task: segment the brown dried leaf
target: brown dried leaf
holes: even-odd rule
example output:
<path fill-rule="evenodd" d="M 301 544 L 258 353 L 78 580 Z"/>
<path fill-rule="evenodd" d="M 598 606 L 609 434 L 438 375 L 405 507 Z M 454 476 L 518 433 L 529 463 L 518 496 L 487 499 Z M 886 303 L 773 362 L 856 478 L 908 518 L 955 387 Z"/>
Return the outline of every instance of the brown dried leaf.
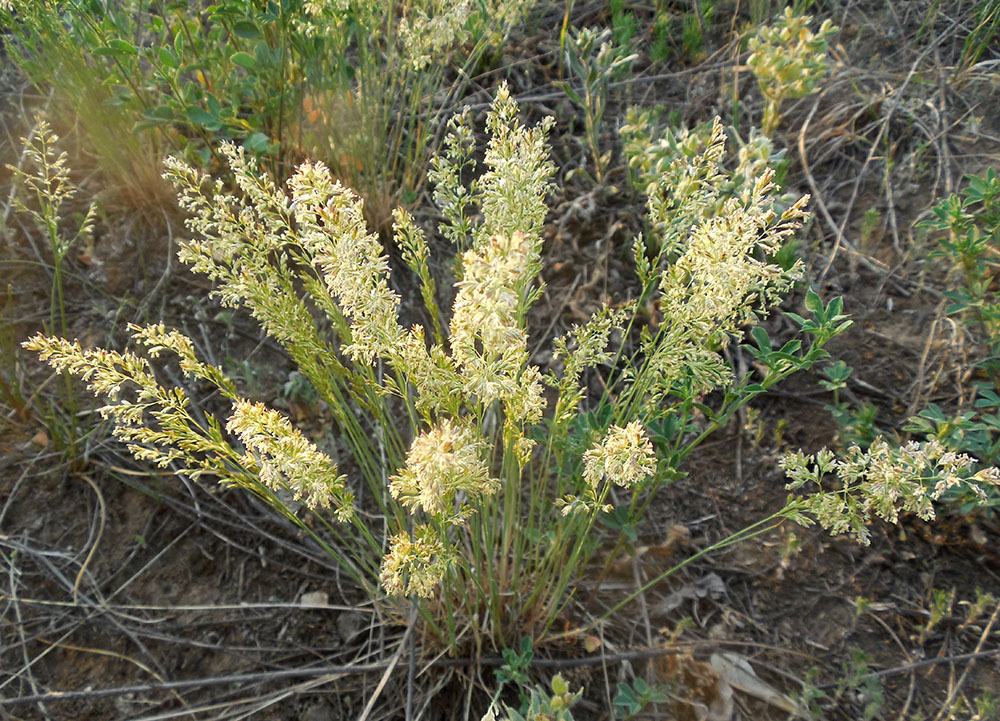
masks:
<path fill-rule="evenodd" d="M 719 674 L 722 679 L 731 687 L 790 713 L 800 715 L 800 708 L 787 696 L 760 679 L 748 661 L 736 654 L 729 652 L 713 653 L 709 663 Z"/>
<path fill-rule="evenodd" d="M 675 721 L 732 721 L 734 708 L 733 692 L 726 680 L 710 665 L 696 660 L 691 655 L 678 655 L 661 658 L 656 665 L 657 675 L 661 681 L 679 686 L 682 691 L 673 696 L 672 710 Z"/>

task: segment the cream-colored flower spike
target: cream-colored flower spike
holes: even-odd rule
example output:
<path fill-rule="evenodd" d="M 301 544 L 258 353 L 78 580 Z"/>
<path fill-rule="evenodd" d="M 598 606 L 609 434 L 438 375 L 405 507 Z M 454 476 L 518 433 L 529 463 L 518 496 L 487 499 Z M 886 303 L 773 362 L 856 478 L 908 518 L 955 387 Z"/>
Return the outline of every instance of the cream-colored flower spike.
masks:
<path fill-rule="evenodd" d="M 463 279 L 458 282 L 451 331 L 452 356 L 461 366 L 474 366 L 480 358 L 503 357 L 511 348 L 520 349 L 526 342 L 526 336 L 518 321 L 521 300 L 517 293 L 519 284 L 523 285 L 529 270 L 529 263 L 538 252 L 531 241 L 524 233 L 515 233 L 510 237 L 493 236 L 481 249 L 467 251 L 463 256 Z"/>
<path fill-rule="evenodd" d="M 380 582 L 385 590 L 390 595 L 414 594 L 420 597 L 427 598 L 431 596 L 434 588 L 443 578 L 453 558 L 430 526 L 422 525 L 416 528 L 412 537 L 406 532 L 398 533 L 390 539 L 390 549 L 383 559 L 380 574 Z"/>
<path fill-rule="evenodd" d="M 227 424 L 227 430 L 237 435 L 249 451 L 246 460 L 248 467 L 259 466 L 261 481 L 274 491 L 288 487 L 294 494 L 296 500 L 302 499 L 309 509 L 335 507 L 339 519 L 346 520 L 353 514 L 353 496 L 345 487 L 345 476 L 338 474 L 336 464 L 303 436 L 283 415 L 261 404 L 241 399 L 236 402 L 234 411 Z"/>
<path fill-rule="evenodd" d="M 409 450 L 405 467 L 396 475 L 391 478 L 389 488 L 391 495 L 412 512 L 419 508 L 430 516 L 445 517 L 455 514 L 450 520 L 462 519 L 473 511 L 469 506 L 457 511 L 454 507 L 456 493 L 460 491 L 471 497 L 481 497 L 491 495 L 499 489 L 499 482 L 489 477 L 489 469 L 482 458 L 487 444 L 475 429 L 451 420 L 446 420 L 417 437 Z"/>
<path fill-rule="evenodd" d="M 584 454 L 584 478 L 595 492 L 602 478 L 606 478 L 610 481 L 622 487 L 629 488 L 654 474 L 656 470 L 656 462 L 654 449 L 641 424 L 637 421 L 632 421 L 623 428 L 612 424 L 602 442 Z"/>
<path fill-rule="evenodd" d="M 363 202 L 357 194 L 334 179 L 324 164 L 318 162 L 301 164 L 288 184 L 292 192 L 292 205 L 299 230 L 299 242 L 313 257 L 313 264 L 321 273 L 331 295 L 337 299 L 344 313 L 351 321 L 351 343 L 344 348 L 352 359 L 371 365 L 376 359 L 388 357 L 403 338 L 404 332 L 397 319 L 399 296 L 390 288 L 388 280 L 389 263 L 376 234 L 367 232 L 363 211 Z"/>
<path fill-rule="evenodd" d="M 521 317 L 525 307 L 526 287 L 534 276 L 539 254 L 539 243 L 524 233 L 516 232 L 509 237 L 494 236 L 487 242 L 463 255 L 464 276 L 457 286 L 450 336 L 453 360 L 463 373 L 466 393 L 476 397 L 484 406 L 502 398 L 517 423 L 535 423 L 540 417 L 545 404 L 541 394 L 540 373 L 528 368 L 527 337 Z"/>

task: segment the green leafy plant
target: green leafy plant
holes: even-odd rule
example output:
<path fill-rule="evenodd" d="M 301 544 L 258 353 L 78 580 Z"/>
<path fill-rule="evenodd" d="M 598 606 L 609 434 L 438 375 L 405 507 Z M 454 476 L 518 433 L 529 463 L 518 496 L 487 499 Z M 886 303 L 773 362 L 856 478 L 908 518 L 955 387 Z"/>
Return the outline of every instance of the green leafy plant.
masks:
<path fill-rule="evenodd" d="M 842 359 L 837 361 L 823 369 L 824 379 L 819 380 L 819 385 L 833 394 L 833 403 L 829 408 L 839 427 L 838 442 L 844 445 L 857 445 L 867 448 L 878 436 L 875 424 L 878 409 L 872 403 L 865 403 L 856 408 L 841 398 L 840 391 L 847 387 L 847 381 L 854 371 Z"/>
<path fill-rule="evenodd" d="M 642 678 L 636 678 L 631 685 L 622 682 L 618 684 L 617 693 L 613 701 L 616 718 L 629 719 L 642 712 L 645 707 L 651 704 L 666 703 L 671 699 L 665 687 L 651 686 Z"/>
<path fill-rule="evenodd" d="M 610 0 L 610 5 L 614 43 L 618 47 L 630 47 L 633 41 L 638 32 L 638 20 L 635 14 L 626 10 L 624 0 Z"/>
<path fill-rule="evenodd" d="M 765 101 L 765 109 L 761 126 L 765 135 L 772 136 L 780 121 L 780 108 L 784 99 L 802 97 L 814 93 L 818 83 L 828 71 L 827 48 L 828 41 L 838 30 L 828 18 L 814 34 L 807 27 L 812 18 L 789 6 L 774 25 L 761 27 L 757 34 L 749 40 L 750 56 L 747 63 L 757 80 Z"/>
<path fill-rule="evenodd" d="M 947 313 L 958 318 L 980 347 L 976 369 L 978 377 L 976 397 L 972 408 L 949 413 L 936 404 L 930 404 L 907 422 L 903 429 L 938 441 L 951 450 L 972 455 L 983 465 L 996 465 L 1000 459 L 1000 338 L 1000 297 L 996 291 L 994 254 L 1000 242 L 1000 180 L 992 169 L 983 176 L 969 176 L 962 192 L 943 199 L 932 208 L 933 218 L 920 226 L 937 235 L 937 246 L 927 257 L 933 261 L 945 260 L 950 265 Z M 980 500 L 978 495 L 962 494 L 957 489 L 949 492 L 949 497 L 963 513 L 970 511 Z M 994 508 L 1000 501 L 999 495 L 991 491 L 988 504 Z"/>
<path fill-rule="evenodd" d="M 939 247 L 929 254 L 931 260 L 944 259 L 951 264 L 951 276 L 956 286 L 945 295 L 952 303 L 947 309 L 948 313 L 962 317 L 978 334 L 984 343 L 1000 343 L 1000 307 L 994 287 L 993 272 L 995 264 L 992 258 L 1000 240 L 1000 182 L 994 170 L 990 168 L 984 176 L 971 175 L 966 178 L 967 184 L 960 195 L 954 194 L 942 200 L 932 208 L 934 218 L 922 223 L 921 227 L 933 232 L 937 230 Z M 988 352 L 986 357 L 992 357 L 996 353 Z"/>
<path fill-rule="evenodd" d="M 584 112 L 584 125 L 585 135 L 594 163 L 594 178 L 597 183 L 601 182 L 611 156 L 611 151 L 601 152 L 600 136 L 602 119 L 607 105 L 610 83 L 628 68 L 638 55 L 628 53 L 627 46 L 612 41 L 613 34 L 611 29 L 597 30 L 592 28 L 574 29 L 566 46 L 565 61 L 569 70 L 580 84 L 580 92 L 567 82 L 556 83 Z"/>
<path fill-rule="evenodd" d="M 988 691 L 984 691 L 973 700 L 975 707 L 975 712 L 973 716 L 973 721 L 992 721 L 1000 717 L 1000 705 L 994 695 Z"/>
<path fill-rule="evenodd" d="M 681 17 L 681 35 L 683 54 L 694 63 L 703 59 L 706 28 L 706 24 L 714 7 L 708 3 L 703 7 L 700 0 L 694 0 L 694 11 L 683 13 Z"/>
<path fill-rule="evenodd" d="M 505 705 L 501 716 L 497 717 L 496 700 L 493 701 L 487 714 L 483 717 L 483 721 L 495 721 L 499 718 L 509 721 L 573 721 L 574 717 L 570 708 L 582 697 L 582 690 L 571 693 L 568 684 L 561 674 L 557 674 L 550 680 L 550 690 L 535 686 L 531 687 L 528 696 L 519 709 L 515 710 Z"/>
<path fill-rule="evenodd" d="M 697 63 L 704 59 L 706 35 L 709 31 L 716 9 L 714 0 L 698 0 L 687 4 L 684 10 L 678 10 L 678 4 L 657 0 L 650 30 L 651 40 L 649 48 L 649 57 L 655 63 L 664 62 L 673 57 L 680 62 Z"/>
<path fill-rule="evenodd" d="M 528 704 L 528 697 L 524 695 L 523 691 L 529 684 L 528 668 L 534 655 L 531 638 L 526 637 L 521 640 L 520 650 L 505 648 L 501 651 L 505 663 L 495 671 L 495 676 L 499 686 L 498 692 L 505 686 L 510 685 L 518 687 L 520 697 L 523 704 Z"/>
<path fill-rule="evenodd" d="M 222 145 L 240 194 L 179 159 L 169 160 L 167 175 L 178 189 L 194 238 L 181 244 L 180 259 L 214 282 L 224 305 L 245 307 L 288 353 L 328 407 L 344 449 L 340 468 L 278 412 L 243 397 L 227 373 L 199 359 L 189 338 L 159 325 L 131 328 L 142 353 L 83 348 L 76 342 L 38 335 L 25 344 L 56 368 L 80 376 L 106 401 L 100 412 L 115 422 L 114 434 L 139 458 L 187 476 L 244 488 L 276 508 L 324 548 L 391 617 L 406 618 L 415 604 L 425 642 L 459 654 L 466 648 L 510 648 L 512 638 L 544 643 L 571 601 L 573 585 L 604 540 L 600 517 L 613 511 L 611 486 L 622 488 L 625 525 L 641 520 L 657 489 L 680 474 L 679 465 L 736 411 L 789 375 L 827 357 L 823 345 L 848 325 L 837 300 L 825 305 L 811 292 L 805 302 L 811 317 L 792 316 L 805 336 L 775 349 L 763 328 L 751 332 L 761 377 L 738 377 L 721 351 L 788 291 L 797 275 L 765 260 L 805 219 L 804 198 L 778 214 L 772 210 L 773 171 L 768 170 L 713 215 L 725 139 L 719 122 L 683 188 L 659 187 L 650 202 L 650 228 L 686 229 L 661 233 L 653 255 L 638 238 L 634 252 L 643 297 L 658 301 L 662 315 L 653 321 L 637 316 L 634 304 L 605 308 L 555 343 L 555 363 L 547 374 L 528 362 L 526 314 L 540 295 L 541 231 L 554 167 L 547 158 L 546 137 L 551 121 L 526 129 L 507 90 L 501 87 L 486 121 L 491 138 L 476 184 L 464 184 L 474 173 L 467 113 L 452 121 L 452 140 L 434 163 L 443 218 L 441 232 L 462 251 L 449 324 L 437 329 L 403 325 L 382 247 L 365 225 L 361 200 L 318 163 L 303 163 L 282 190 L 239 147 Z M 193 387 L 212 389 L 232 404 L 227 418 L 199 408 L 187 391 L 159 381 L 156 364 L 175 362 Z M 427 240 L 413 218 L 400 209 L 395 216 L 395 238 L 413 271 L 426 280 Z M 783 518 L 802 516 L 800 500 L 703 552 L 750 537 Z M 605 390 L 599 398 L 587 397 L 583 374 L 602 373 Z M 546 412 L 546 386 L 552 390 L 553 407 Z M 654 451 L 650 428 L 662 431 Z"/>
<path fill-rule="evenodd" d="M 654 63 L 662 63 L 667 61 L 670 57 L 672 45 L 672 24 L 668 13 L 658 12 L 654 17 L 651 29 L 651 41 L 649 49 L 650 60 Z"/>
<path fill-rule="evenodd" d="M 224 162 L 215 149 L 222 138 L 240 142 L 247 151 L 262 158 L 276 178 L 286 177 L 291 164 L 307 153 L 324 159 L 337 175 L 352 183 L 387 220 L 390 207 L 422 181 L 436 128 L 433 117 L 450 104 L 459 86 L 448 80 L 450 70 L 465 78 L 489 45 L 501 42 L 507 31 L 531 7 L 531 3 L 491 0 L 476 4 L 422 0 L 400 9 L 392 2 L 313 2 L 306 0 L 224 0 L 208 5 L 192 0 L 164 4 L 155 0 L 120 3 L 35 1 L 12 3 L 9 10 L 0 9 L 0 19 L 14 37 L 7 50 L 39 88 L 54 89 L 58 108 L 84 128 L 86 146 L 97 151 L 109 175 L 140 195 L 156 182 L 150 178 L 135 184 L 138 168 L 156 169 L 164 149 L 199 167 L 223 171 Z"/>
<path fill-rule="evenodd" d="M 816 681 L 819 676 L 819 669 L 814 666 L 808 669 L 802 682 L 803 688 L 801 693 L 791 695 L 798 708 L 802 710 L 810 721 L 819 721 L 822 717 L 821 702 L 826 699 L 826 693 L 816 685 Z"/>
<path fill-rule="evenodd" d="M 850 693 L 863 704 L 862 717 L 865 721 L 869 721 L 877 716 L 885 703 L 884 692 L 878 678 L 872 674 L 870 668 L 871 656 L 860 649 L 851 649 L 851 656 L 849 661 L 845 662 L 843 676 L 839 679 L 834 695 L 834 699 L 839 699 Z"/>

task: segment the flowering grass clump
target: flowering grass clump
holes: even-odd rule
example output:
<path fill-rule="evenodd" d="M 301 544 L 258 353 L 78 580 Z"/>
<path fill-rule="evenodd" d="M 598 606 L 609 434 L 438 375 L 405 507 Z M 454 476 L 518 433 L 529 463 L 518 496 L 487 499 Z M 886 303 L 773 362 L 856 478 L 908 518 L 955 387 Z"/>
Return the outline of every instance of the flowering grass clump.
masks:
<path fill-rule="evenodd" d="M 187 337 L 159 326 L 130 329 L 146 355 L 80 347 L 79 343 L 38 335 L 26 344 L 54 366 L 84 378 L 94 392 L 109 398 L 101 412 L 116 422 L 115 433 L 136 456 L 195 478 L 211 477 L 246 488 L 276 507 L 333 555 L 361 587 L 402 618 L 413 602 L 424 625 L 422 637 L 452 651 L 507 647 L 526 635 L 540 644 L 571 602 L 574 585 L 613 525 L 610 514 L 636 524 L 658 488 L 678 475 L 681 462 L 740 408 L 784 378 L 826 356 L 821 346 L 847 325 L 837 301 L 825 306 L 812 293 L 807 300 L 812 318 L 795 318 L 810 341 L 794 340 L 775 350 L 762 329 L 753 330 L 761 376 L 737 375 L 721 351 L 789 290 L 801 268 L 781 268 L 766 259 L 803 222 L 805 198 L 778 213 L 773 206 L 773 172 L 766 171 L 719 204 L 723 134 L 717 121 L 705 151 L 693 158 L 676 187 L 664 181 L 650 188 L 650 242 L 638 238 L 634 249 L 642 297 L 659 307 L 657 318 L 638 317 L 635 302 L 605 308 L 555 342 L 554 364 L 547 372 L 529 362 L 527 313 L 541 293 L 541 232 L 555 169 L 545 143 L 551 120 L 529 129 L 520 123 L 516 104 L 502 86 L 487 118 L 490 141 L 478 177 L 468 113 L 453 119 L 444 152 L 432 163 L 443 236 L 455 243 L 457 276 L 448 323 L 441 323 L 424 231 L 403 211 L 395 212 L 395 242 L 419 279 L 432 326 L 403 326 L 385 252 L 365 224 L 362 202 L 320 163 L 303 163 L 283 190 L 261 174 L 240 148 L 222 145 L 239 192 L 176 159 L 168 161 L 166 177 L 177 187 L 194 236 L 180 247 L 180 259 L 213 280 L 223 305 L 244 307 L 287 352 L 330 409 L 337 433 L 346 449 L 340 469 L 282 415 L 242 396 L 223 371 L 198 359 Z M 161 383 L 151 361 L 164 352 L 172 353 L 189 379 L 217 390 L 233 405 L 226 418 L 191 411 L 194 400 L 182 390 Z M 587 394 L 593 375 L 602 379 L 602 396 Z M 305 503 L 291 508 L 289 494 Z"/>

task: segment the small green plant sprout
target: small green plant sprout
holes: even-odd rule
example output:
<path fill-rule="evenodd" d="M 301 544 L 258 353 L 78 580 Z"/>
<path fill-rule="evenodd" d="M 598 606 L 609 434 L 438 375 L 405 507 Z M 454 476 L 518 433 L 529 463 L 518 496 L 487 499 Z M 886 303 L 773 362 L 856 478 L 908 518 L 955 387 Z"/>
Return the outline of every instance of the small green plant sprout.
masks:
<path fill-rule="evenodd" d="M 651 38 L 649 49 L 649 56 L 652 63 L 657 64 L 663 63 L 669 58 L 673 44 L 671 30 L 672 26 L 670 15 L 665 12 L 658 12 L 655 16 L 650 30 Z"/>
<path fill-rule="evenodd" d="M 870 666 L 872 659 L 870 655 L 859 649 L 850 650 L 850 659 L 843 664 L 843 675 L 838 681 L 834 694 L 834 700 L 847 699 L 862 706 L 861 717 L 864 721 L 870 721 L 877 716 L 885 703 L 884 692 L 877 676 L 872 673 Z"/>
<path fill-rule="evenodd" d="M 976 697 L 973 702 L 975 706 L 974 714 L 971 716 L 970 721 L 995 721 L 1000 718 L 1000 704 L 995 696 L 989 691 L 984 691 Z"/>
<path fill-rule="evenodd" d="M 750 57 L 746 61 L 757 80 L 765 101 L 765 109 L 761 127 L 765 135 L 772 136 L 780 121 L 780 110 L 782 102 L 787 98 L 799 98 L 815 93 L 817 84 L 828 71 L 827 48 L 828 40 L 839 30 L 827 18 L 815 34 L 807 28 L 813 17 L 798 13 L 790 5 L 774 25 L 761 27 L 757 34 L 749 40 Z"/>
<path fill-rule="evenodd" d="M 922 627 L 920 632 L 919 643 L 923 644 L 934 628 L 943 620 L 951 616 L 955 598 L 955 588 L 948 590 L 935 588 L 931 590 L 931 596 L 928 610 L 929 614 L 927 623 Z"/>
<path fill-rule="evenodd" d="M 817 667 L 813 666 L 808 669 L 802 682 L 802 691 L 798 693 L 791 693 L 790 697 L 797 707 L 804 713 L 804 717 L 812 721 L 818 721 L 823 717 L 822 712 L 821 702 L 827 701 L 827 695 L 816 683 L 820 673 Z"/>
<path fill-rule="evenodd" d="M 684 12 L 681 17 L 681 41 L 683 53 L 691 62 L 697 63 L 703 61 L 705 54 L 705 36 L 707 23 L 711 20 L 714 13 L 714 8 L 712 4 L 708 4 L 702 9 L 701 0 L 693 0 L 693 11 Z"/>
<path fill-rule="evenodd" d="M 509 685 L 525 686 L 529 683 L 528 671 L 534 652 L 531 639 L 526 637 L 521 640 L 519 650 L 508 648 L 502 649 L 502 656 L 505 662 L 494 673 L 500 686 Z"/>
<path fill-rule="evenodd" d="M 579 92 L 570 82 L 558 82 L 557 86 L 561 88 L 573 102 L 583 110 L 585 135 L 594 163 L 594 180 L 599 184 L 610 161 L 611 151 L 601 152 L 601 124 L 608 100 L 610 84 L 629 68 L 638 55 L 628 52 L 628 48 L 613 41 L 612 29 L 583 28 L 573 30 L 566 46 L 565 61 L 570 72 L 581 85 Z"/>
<path fill-rule="evenodd" d="M 860 246 L 863 252 L 870 254 L 875 251 L 875 245 L 881 229 L 883 220 L 882 215 L 877 208 L 873 207 L 867 210 L 863 216 L 859 232 L 860 238 Z"/>
<path fill-rule="evenodd" d="M 847 381 L 853 371 L 842 359 L 822 370 L 826 378 L 819 380 L 820 386 L 833 393 L 833 402 L 829 408 L 838 425 L 838 442 L 845 445 L 852 444 L 868 447 L 878 434 L 875 428 L 875 422 L 878 410 L 874 404 L 867 403 L 854 407 L 841 399 L 840 391 L 847 387 Z"/>
<path fill-rule="evenodd" d="M 639 22 L 634 13 L 626 11 L 624 0 L 610 0 L 611 19 L 615 45 L 621 47 L 629 47 L 639 30 Z"/>
<path fill-rule="evenodd" d="M 983 592 L 981 588 L 976 588 L 976 600 L 972 602 L 966 601 L 960 601 L 959 604 L 966 607 L 966 619 L 963 625 L 971 625 L 981 618 L 988 608 L 994 606 L 997 602 L 996 597 L 987 592 Z"/>
<path fill-rule="evenodd" d="M 630 719 L 642 712 L 645 707 L 651 704 L 667 703 L 670 699 L 667 688 L 659 686 L 650 686 L 643 678 L 636 678 L 631 685 L 623 682 L 618 684 L 617 693 L 612 703 L 615 711 L 615 717 L 621 719 Z"/>
<path fill-rule="evenodd" d="M 822 370 L 827 379 L 819 381 L 820 386 L 832 392 L 834 396 L 834 404 L 839 405 L 839 391 L 847 386 L 847 379 L 851 376 L 852 370 L 844 360 L 839 360 Z"/>
<path fill-rule="evenodd" d="M 526 700 L 517 711 L 504 704 L 504 721 L 573 721 L 574 717 L 570 708 L 582 697 L 582 689 L 571 694 L 568 684 L 561 674 L 557 674 L 551 679 L 549 691 L 537 686 L 532 686 Z M 490 718 L 497 719 L 493 704 L 484 721 Z"/>

